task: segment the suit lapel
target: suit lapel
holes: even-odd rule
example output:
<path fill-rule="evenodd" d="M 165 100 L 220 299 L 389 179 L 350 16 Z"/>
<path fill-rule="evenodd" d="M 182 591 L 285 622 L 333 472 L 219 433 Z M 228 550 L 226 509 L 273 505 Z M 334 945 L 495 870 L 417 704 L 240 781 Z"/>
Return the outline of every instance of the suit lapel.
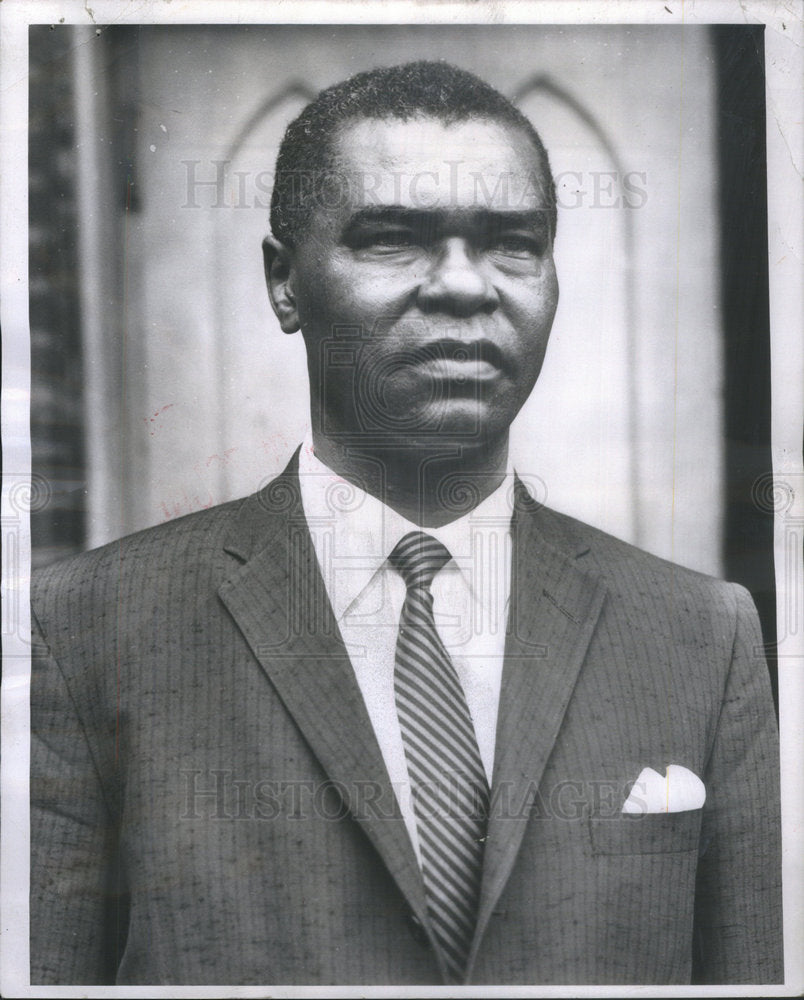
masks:
<path fill-rule="evenodd" d="M 262 667 L 330 779 L 351 791 L 368 790 L 376 809 L 354 795 L 349 806 L 424 928 L 429 926 L 422 879 L 352 667 L 333 615 L 302 509 L 295 459 L 282 476 L 244 503 L 225 548 L 242 563 L 218 592 Z M 549 522 L 549 512 L 535 512 L 518 483 L 517 509 L 512 523 L 513 545 L 511 604 L 498 721 L 492 799 L 477 927 L 469 964 L 470 974 L 487 923 L 511 872 L 528 820 L 527 814 L 558 733 L 605 596 L 605 585 L 574 564 L 580 549 L 566 538 L 559 548 L 547 542 L 541 522 Z"/>
<path fill-rule="evenodd" d="M 372 842 L 417 917 L 427 927 L 425 899 L 421 875 L 354 672 L 334 618 L 303 513 L 294 462 L 283 475 L 245 503 L 225 549 L 244 562 L 218 592 L 252 650 L 330 780 L 348 790 L 350 811 Z"/>
<path fill-rule="evenodd" d="M 470 962 L 470 970 L 491 914 L 511 872 L 528 820 L 529 808 L 554 745 L 607 591 L 602 581 L 581 571 L 574 560 L 584 549 L 568 540 L 563 552 L 546 541 L 539 522 L 553 518 L 549 512 L 536 512 L 519 483 L 517 505 L 512 525 L 513 557 L 510 613 L 498 719 L 492 798 L 477 927 Z"/>

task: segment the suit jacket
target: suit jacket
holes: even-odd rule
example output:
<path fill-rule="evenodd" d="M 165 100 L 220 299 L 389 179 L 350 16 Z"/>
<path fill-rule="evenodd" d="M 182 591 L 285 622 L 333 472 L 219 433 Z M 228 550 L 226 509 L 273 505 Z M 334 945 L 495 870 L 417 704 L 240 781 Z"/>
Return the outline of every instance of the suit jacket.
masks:
<path fill-rule="evenodd" d="M 444 973 L 429 930 L 421 875 L 327 597 L 302 511 L 294 462 L 259 494 L 140 533 L 36 574 L 32 587 L 36 624 L 32 677 L 32 832 L 31 963 L 33 983 L 438 984 Z M 536 504 L 520 489 L 514 518 L 511 603 L 480 907 L 468 981 L 476 984 L 774 982 L 782 979 L 777 737 L 756 615 L 746 591 L 672 565 Z M 704 809 L 631 818 L 620 812 L 632 782 L 646 765 L 662 773 L 673 762 L 702 776 L 708 793 Z"/>

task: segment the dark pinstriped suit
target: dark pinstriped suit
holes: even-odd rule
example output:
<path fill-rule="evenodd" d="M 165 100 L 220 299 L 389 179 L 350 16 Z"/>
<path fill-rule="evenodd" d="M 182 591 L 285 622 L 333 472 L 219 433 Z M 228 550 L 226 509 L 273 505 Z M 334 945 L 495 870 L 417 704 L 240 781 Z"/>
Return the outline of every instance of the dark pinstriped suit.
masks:
<path fill-rule="evenodd" d="M 163 525 L 36 574 L 32 600 L 41 629 L 33 661 L 32 983 L 439 983 L 441 974 L 427 935 L 422 880 L 353 674 L 334 622 L 303 517 L 294 463 L 258 495 Z M 512 609 L 499 714 L 492 806 L 471 983 L 773 982 L 781 979 L 778 748 L 755 611 L 745 591 L 668 564 L 591 528 L 532 504 L 521 490 L 513 525 Z M 674 762 L 703 777 L 708 795 L 704 810 L 627 819 L 619 814 L 630 783 L 646 765 L 662 772 Z"/>

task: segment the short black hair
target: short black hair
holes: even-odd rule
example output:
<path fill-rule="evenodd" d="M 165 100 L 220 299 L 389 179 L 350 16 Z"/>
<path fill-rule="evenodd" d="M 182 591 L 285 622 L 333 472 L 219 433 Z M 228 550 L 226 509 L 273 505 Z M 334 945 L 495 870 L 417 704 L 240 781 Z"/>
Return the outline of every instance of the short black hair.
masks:
<path fill-rule="evenodd" d="M 518 128 L 527 134 L 536 152 L 552 237 L 556 228 L 556 206 L 555 191 L 547 152 L 531 121 L 501 93 L 472 73 L 445 62 L 424 60 L 361 72 L 320 92 L 287 127 L 278 153 L 271 204 L 270 224 L 274 237 L 289 247 L 294 246 L 319 201 L 318 195 L 327 177 L 334 174 L 333 143 L 341 129 L 352 122 L 365 119 L 402 120 L 433 118 L 446 125 L 474 119 L 489 120 Z"/>

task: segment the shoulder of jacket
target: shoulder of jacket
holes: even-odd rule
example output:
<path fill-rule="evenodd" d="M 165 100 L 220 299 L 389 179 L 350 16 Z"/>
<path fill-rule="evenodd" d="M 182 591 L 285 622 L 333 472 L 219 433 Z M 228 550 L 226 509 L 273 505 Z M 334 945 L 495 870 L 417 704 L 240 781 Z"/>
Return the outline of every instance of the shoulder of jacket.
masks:
<path fill-rule="evenodd" d="M 120 573 L 124 566 L 129 573 L 137 566 L 170 569 L 183 560 L 201 558 L 220 549 L 225 532 L 245 500 L 239 499 L 189 514 L 125 536 L 99 547 L 33 571 L 31 575 L 31 596 L 33 601 L 55 592 L 73 591 L 86 581 L 97 581 L 106 576 Z"/>
<path fill-rule="evenodd" d="M 532 511 L 537 529 L 553 544 L 573 553 L 580 568 L 612 581 L 624 578 L 642 577 L 646 585 L 663 586 L 687 593 L 710 594 L 731 605 L 752 599 L 745 588 L 661 557 L 598 528 L 546 507 L 541 507 Z"/>

